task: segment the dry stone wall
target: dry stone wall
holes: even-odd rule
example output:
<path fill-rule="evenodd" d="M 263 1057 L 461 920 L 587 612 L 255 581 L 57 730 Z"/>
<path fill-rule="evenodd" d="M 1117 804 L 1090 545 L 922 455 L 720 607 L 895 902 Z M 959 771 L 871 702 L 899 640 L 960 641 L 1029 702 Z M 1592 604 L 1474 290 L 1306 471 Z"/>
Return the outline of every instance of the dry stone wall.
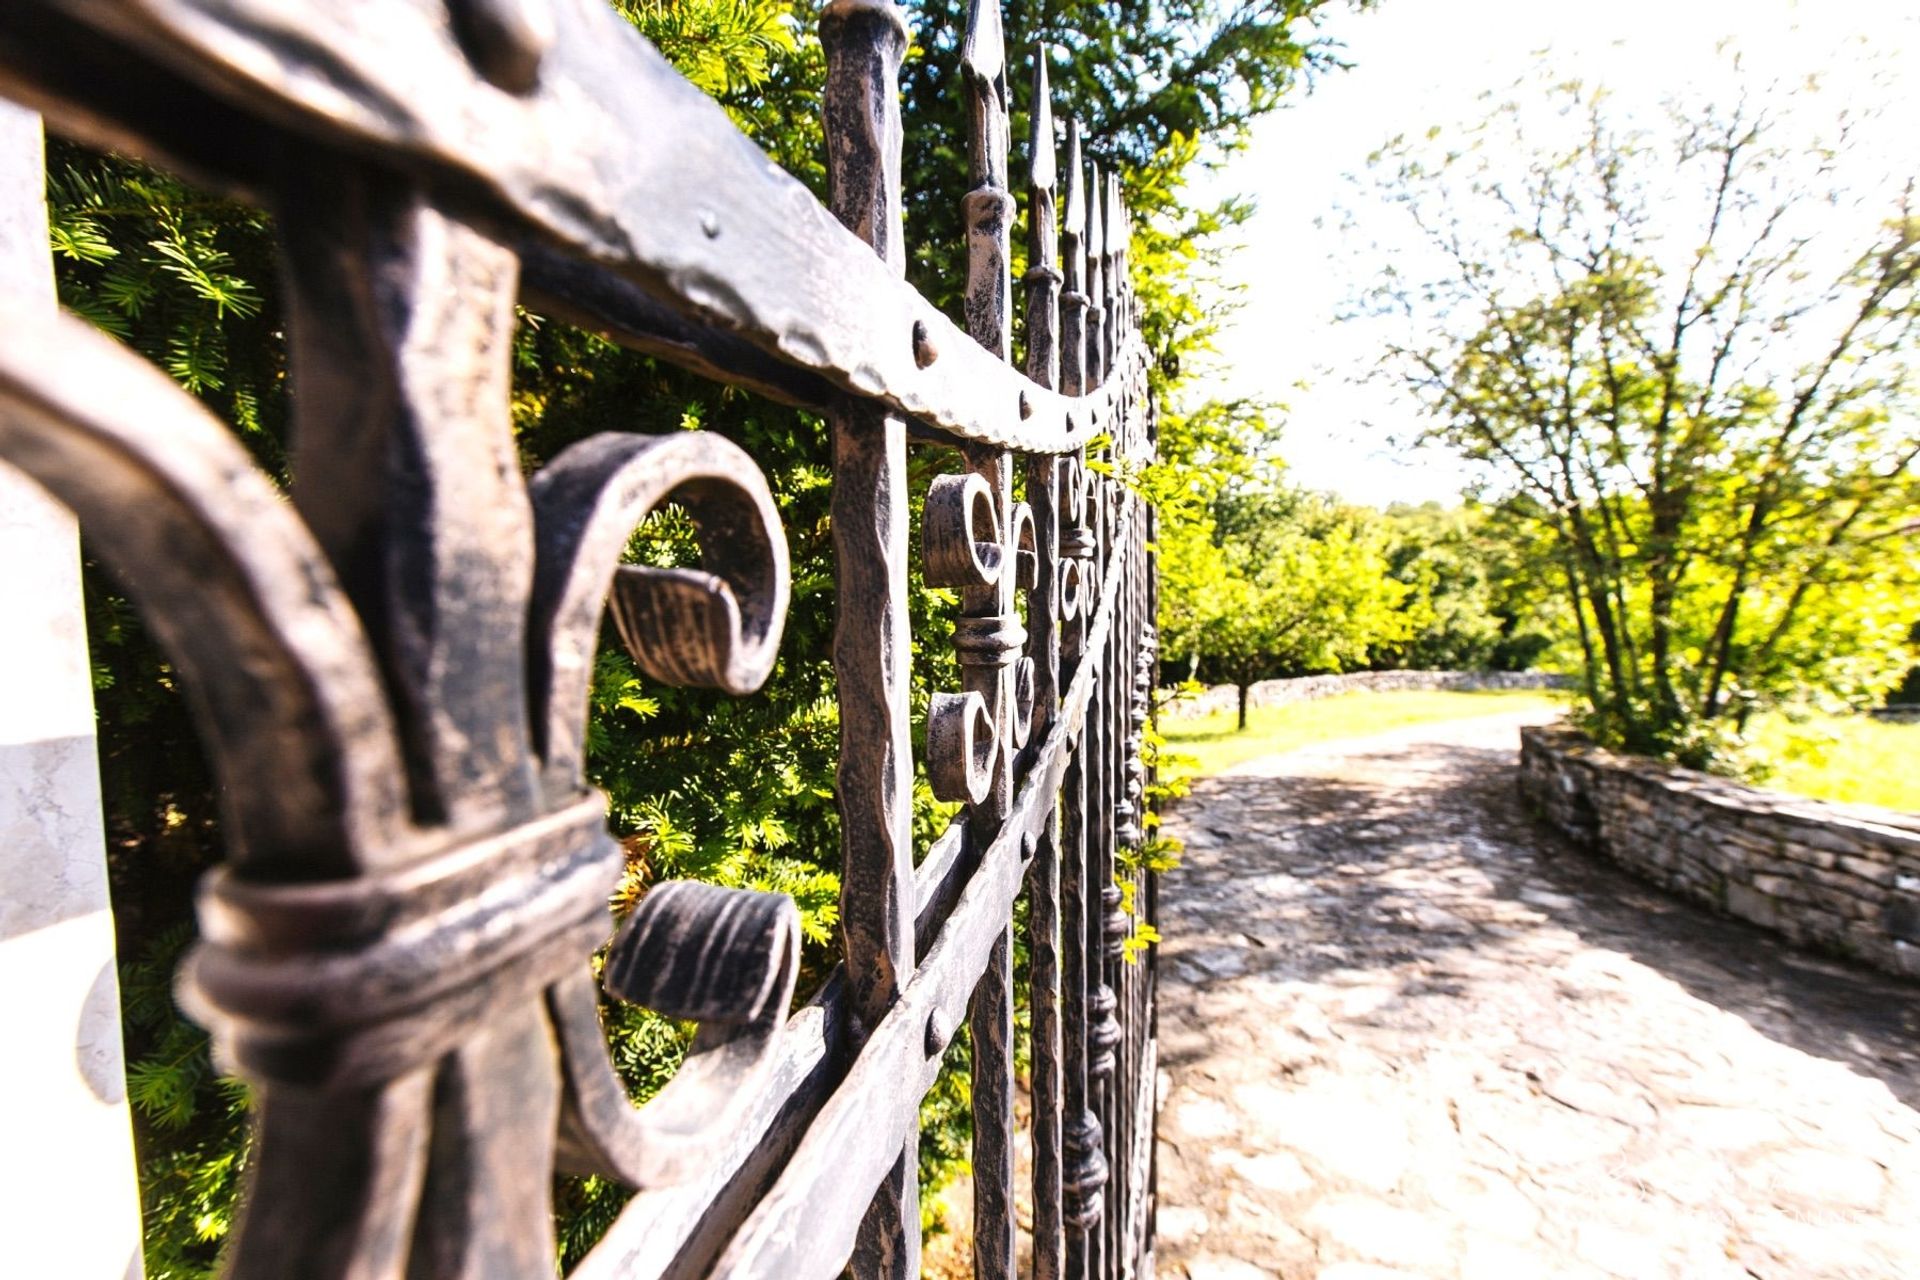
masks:
<path fill-rule="evenodd" d="M 1667 889 L 1777 932 L 1793 942 L 1835 952 L 1903 976 L 1920 977 L 1920 816 L 1871 807 L 1832 804 L 1758 790 L 1698 772 L 1612 754 L 1566 730 L 1550 727 L 1523 729 L 1519 787 L 1537 814 L 1577 841 Z"/>
<path fill-rule="evenodd" d="M 1249 707 L 1275 706 L 1357 692 L 1428 691 L 1465 691 L 1563 688 L 1569 684 L 1566 676 L 1545 672 L 1484 672 L 1421 670 L 1386 670 L 1309 676 L 1263 681 L 1250 686 Z M 1173 697 L 1163 691 L 1161 716 L 1175 718 L 1197 717 L 1219 711 L 1233 711 L 1237 705 L 1237 691 L 1234 685 L 1215 685 L 1199 693 Z"/>

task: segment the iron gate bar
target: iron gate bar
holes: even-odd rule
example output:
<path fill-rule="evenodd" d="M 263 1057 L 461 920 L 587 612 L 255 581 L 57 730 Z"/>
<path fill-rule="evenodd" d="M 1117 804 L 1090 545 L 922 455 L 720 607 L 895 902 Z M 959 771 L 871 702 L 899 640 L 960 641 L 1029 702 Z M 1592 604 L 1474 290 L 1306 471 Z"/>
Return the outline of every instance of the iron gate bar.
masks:
<path fill-rule="evenodd" d="M 930 951 L 805 1137 L 776 1185 L 744 1225 L 714 1273 L 718 1276 L 824 1276 L 833 1274 L 849 1251 L 854 1226 L 865 1203 L 863 1188 L 878 1180 L 894 1135 L 913 1124 L 919 1102 L 938 1074 L 942 1054 L 961 1024 L 979 976 L 985 969 L 1060 787 L 1073 740 L 1085 730 L 1099 684 L 1096 664 L 1087 664 L 1067 692 L 1054 727 L 996 839 L 984 855 Z M 1104 655 L 1110 642 L 1122 573 L 1111 573 L 1087 646 L 1091 655 Z"/>
<path fill-rule="evenodd" d="M 1062 997 L 1061 818 L 1056 805 L 1043 826 L 1030 877 L 1029 924 L 1029 970 L 1032 1154 L 1032 1267 L 1034 1280 L 1060 1280 L 1065 1268 Z M 1025 276 L 1027 375 L 1042 386 L 1057 387 L 1059 380 L 1059 269 L 1054 194 L 1057 172 L 1050 89 L 1044 49 L 1035 48 L 1029 106 L 1029 268 Z M 1060 692 L 1063 628 L 1071 617 L 1062 602 L 1064 563 L 1061 556 L 1062 472 L 1072 464 L 1057 455 L 1028 455 L 1026 484 L 1034 519 L 1036 574 L 1029 610 L 1034 664 L 1035 732 L 1043 737 L 1051 731 Z"/>

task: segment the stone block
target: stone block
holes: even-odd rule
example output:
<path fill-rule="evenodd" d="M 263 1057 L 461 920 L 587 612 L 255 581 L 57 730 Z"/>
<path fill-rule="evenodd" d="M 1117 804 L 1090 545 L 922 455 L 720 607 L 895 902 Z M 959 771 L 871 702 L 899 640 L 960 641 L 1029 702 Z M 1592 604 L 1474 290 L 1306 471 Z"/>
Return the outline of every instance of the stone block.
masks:
<path fill-rule="evenodd" d="M 1903 895 L 1886 902 L 1881 913 L 1881 923 L 1886 935 L 1895 940 L 1911 944 L 1920 944 L 1920 899 Z"/>
<path fill-rule="evenodd" d="M 1805 885 L 1804 888 L 1811 904 L 1833 915 L 1849 919 L 1867 919 L 1878 915 L 1879 908 L 1876 904 L 1865 901 L 1855 895 L 1821 885 Z"/>
<path fill-rule="evenodd" d="M 1804 878 L 1814 884 L 1846 894 L 1852 897 L 1877 904 L 1886 896 L 1885 890 L 1873 882 L 1843 870 L 1825 871 L 1809 868 Z"/>
<path fill-rule="evenodd" d="M 1798 840 L 1783 837 L 1777 846 L 1785 857 L 1794 861 L 1823 869 L 1829 869 L 1837 865 L 1838 855 L 1832 851 L 1814 847 Z"/>
<path fill-rule="evenodd" d="M 1767 928 L 1777 928 L 1780 916 L 1780 908 L 1777 900 L 1749 884 L 1729 882 L 1726 887 L 1725 909 L 1733 916 Z"/>
<path fill-rule="evenodd" d="M 1812 848 L 1830 851 L 1837 855 L 1845 854 L 1858 855 L 1874 846 L 1875 842 L 1871 833 L 1838 821 L 1828 825 L 1802 816 L 1789 820 L 1786 829 L 1793 842 Z"/>
<path fill-rule="evenodd" d="M 1855 917 L 1837 914 L 1815 907 L 1804 907 L 1795 911 L 1792 918 L 1799 924 L 1802 938 L 1837 944 L 1848 937 L 1848 926 Z"/>
<path fill-rule="evenodd" d="M 1694 855 L 1706 865 L 1723 874 L 1749 868 L 1753 860 L 1749 852 L 1735 845 L 1723 843 L 1708 843 L 1699 848 Z"/>
<path fill-rule="evenodd" d="M 1894 880 L 1894 869 L 1890 861 L 1870 856 L 1843 856 L 1838 861 L 1838 869 L 1877 887 L 1890 887 Z"/>
<path fill-rule="evenodd" d="M 1920 945 L 1896 940 L 1890 947 L 1893 970 L 1906 976 L 1920 978 Z"/>

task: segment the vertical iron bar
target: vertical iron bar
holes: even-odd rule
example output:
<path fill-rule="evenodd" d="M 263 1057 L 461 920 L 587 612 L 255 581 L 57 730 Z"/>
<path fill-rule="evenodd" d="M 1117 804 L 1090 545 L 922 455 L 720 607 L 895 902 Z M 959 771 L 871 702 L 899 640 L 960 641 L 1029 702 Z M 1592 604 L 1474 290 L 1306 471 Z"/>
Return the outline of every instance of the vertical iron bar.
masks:
<path fill-rule="evenodd" d="M 1061 984 L 1060 957 L 1061 820 L 1057 797 L 1035 853 L 1031 874 L 1030 930 L 1031 1098 L 1033 1157 L 1033 1280 L 1060 1280 L 1064 1263 L 1062 1184 Z M 1056 166 L 1045 45 L 1035 46 L 1029 116 L 1029 268 L 1026 274 L 1026 367 L 1028 376 L 1043 387 L 1056 388 L 1060 377 L 1057 344 L 1060 274 L 1056 263 L 1055 196 Z M 1061 648 L 1059 538 L 1062 460 L 1057 455 L 1035 454 L 1027 458 L 1028 494 L 1035 518 L 1036 585 L 1029 602 L 1030 651 L 1036 667 L 1033 740 L 1043 740 L 1057 710 Z"/>
<path fill-rule="evenodd" d="M 1002 360 L 1010 357 L 1012 318 L 1010 232 L 1015 206 L 1008 188 L 1009 109 L 1000 0 L 971 0 L 961 60 L 970 113 L 970 189 L 962 202 L 967 241 L 967 279 L 963 308 L 970 336 Z M 976 1280 L 1011 1280 L 1015 1268 L 1012 1039 L 1013 1029 L 1011 921 L 997 938 L 971 1003 L 974 1212 L 973 1265 Z M 977 861 L 995 837 L 1011 805 L 1013 789 L 1014 666 L 1020 651 L 965 648 L 960 653 L 964 689 L 979 693 L 991 709 L 998 749 L 986 798 L 968 809 L 968 859 Z M 1003 553 L 1001 570 L 992 586 L 972 586 L 962 589 L 962 614 L 1014 624 L 1017 571 L 1011 454 L 999 448 L 968 445 L 963 450 L 967 469 L 984 479 L 991 494 Z"/>
<path fill-rule="evenodd" d="M 1115 1272 L 1129 1278 L 1133 1271 L 1130 1229 L 1132 1203 L 1132 1137 L 1133 1063 L 1131 1053 L 1131 974 L 1124 962 L 1124 944 L 1129 921 L 1122 910 L 1120 850 L 1131 842 L 1136 830 L 1130 801 L 1132 740 L 1130 734 L 1135 621 L 1133 589 L 1136 572 L 1133 556 L 1133 529 L 1129 524 L 1125 540 L 1126 558 L 1118 628 L 1120 636 L 1113 663 L 1116 792 L 1113 884 L 1107 888 L 1115 900 L 1107 920 L 1107 956 L 1116 993 L 1116 1019 L 1119 1025 L 1114 1082 L 1114 1210 Z M 1115 302 L 1122 287 L 1114 248 L 1120 235 L 1112 199 L 1116 176 L 1107 172 L 1102 221 L 1108 267 L 1105 273 L 1104 366 L 1111 373 L 1119 350 Z M 1124 400 L 1113 428 L 1113 450 L 1118 466 L 1131 459 L 1128 447 L 1131 418 Z M 1116 508 L 1130 513 L 1135 497 L 1124 483 L 1116 483 Z"/>
<path fill-rule="evenodd" d="M 1123 1032 L 1119 1078 L 1122 1083 L 1117 1149 L 1120 1154 L 1118 1184 L 1123 1206 L 1118 1214 L 1124 1275 L 1136 1275 L 1140 1261 L 1138 1224 L 1141 1169 L 1136 1155 L 1140 1130 L 1139 1095 L 1143 1057 L 1140 1035 L 1140 973 L 1137 965 L 1124 962 L 1126 940 L 1138 924 L 1135 915 L 1120 919 L 1118 978 L 1122 989 Z M 1117 810 L 1128 846 L 1136 851 L 1145 837 L 1144 782 L 1139 766 L 1144 722 L 1140 662 L 1144 600 L 1140 592 L 1143 502 L 1130 487 L 1122 497 L 1131 516 L 1128 533 L 1126 642 L 1117 662 L 1124 705 L 1123 772 L 1125 791 Z M 1126 349 L 1128 277 L 1126 263 L 1130 227 L 1121 208 L 1119 176 L 1109 173 L 1105 231 L 1110 260 L 1106 333 L 1109 369 L 1120 366 Z M 1130 387 L 1115 434 L 1120 452 L 1130 467 L 1138 458 L 1139 422 Z M 1126 873 L 1138 912 L 1139 871 Z"/>
<path fill-rule="evenodd" d="M 1097 738 L 1095 709 L 1090 705 L 1072 753 L 1063 789 L 1064 817 L 1062 855 L 1063 1130 L 1067 1276 L 1079 1280 L 1094 1276 L 1091 1227 L 1099 1220 L 1105 1173 L 1102 1139 L 1093 1106 L 1089 1068 L 1089 1044 L 1091 973 L 1087 943 L 1092 884 L 1088 871 L 1092 834 L 1088 820 L 1092 799 L 1090 768 Z M 1068 120 L 1062 241 L 1061 390 L 1077 396 L 1086 392 L 1085 297 L 1085 191 L 1078 121 Z M 1098 548 L 1088 473 L 1078 453 L 1064 460 L 1062 557 L 1076 565 L 1080 611 L 1064 634 L 1062 684 L 1071 683 L 1082 660 L 1090 615 L 1097 597 Z"/>
<path fill-rule="evenodd" d="M 1099 882 L 1102 908 L 1097 945 L 1102 984 L 1101 1046 L 1106 1056 L 1104 1126 L 1107 1140 L 1109 1176 L 1105 1229 L 1108 1276 L 1119 1278 L 1125 1275 L 1124 1243 L 1120 1235 L 1126 1207 L 1124 1120 L 1126 1089 L 1121 1060 L 1120 992 L 1122 984 L 1116 952 L 1120 927 L 1124 927 L 1118 879 L 1118 853 L 1125 783 L 1124 750 L 1126 611 L 1126 544 L 1118 529 L 1126 492 L 1116 479 L 1106 478 L 1110 572 L 1122 575 L 1111 642 L 1104 657 L 1103 698 L 1105 764 L 1104 823 Z M 1114 434 L 1105 452 L 1110 465 L 1120 460 L 1119 437 Z M 1109 260 L 1103 250 L 1103 295 L 1110 290 Z"/>
<path fill-rule="evenodd" d="M 843 866 L 841 919 L 856 1043 L 883 1017 L 910 975 L 914 964 L 911 747 L 909 729 L 910 632 L 907 610 L 907 457 L 905 421 L 866 404 L 846 400 L 829 413 L 834 453 L 831 523 L 837 571 L 837 616 L 833 650 L 840 718 L 838 780 Z M 890 0 L 829 0 L 819 24 L 828 69 L 823 102 L 831 210 L 898 274 L 904 274 L 900 159 L 903 139 L 897 80 L 908 37 L 903 11 Z M 916 1280 L 920 1267 L 917 1124 L 874 1196 L 858 1235 L 850 1267 L 857 1280 Z"/>
<path fill-rule="evenodd" d="M 1110 735 L 1105 706 L 1111 693 L 1106 660 L 1114 640 L 1110 629 L 1106 649 L 1090 658 L 1097 664 L 1094 690 L 1088 711 L 1085 744 L 1087 763 L 1086 816 L 1087 834 L 1083 937 L 1087 990 L 1087 1047 L 1088 1103 L 1093 1119 L 1089 1135 L 1098 1152 L 1098 1209 L 1087 1232 L 1087 1272 L 1097 1280 L 1110 1275 L 1104 1225 L 1112 1209 L 1109 1192 L 1111 1170 L 1106 1093 L 1112 1066 L 1111 1043 L 1105 1038 L 1111 992 L 1104 979 L 1101 896 L 1103 853 L 1110 816 L 1107 746 Z M 1095 536 L 1095 580 L 1101 582 L 1115 566 L 1104 509 L 1106 500 L 1104 478 L 1094 473 L 1089 477 L 1089 513 Z"/>
<path fill-rule="evenodd" d="M 1145 953 L 1146 1001 L 1141 1030 L 1148 1045 L 1146 1092 L 1149 1131 L 1146 1135 L 1146 1216 L 1140 1227 L 1140 1249 L 1152 1256 L 1160 1214 L 1160 1146 L 1153 1127 L 1160 1100 L 1160 948 L 1151 945 Z M 1146 618 L 1151 635 L 1148 644 L 1148 700 L 1153 698 L 1160 674 L 1160 553 L 1151 550 L 1160 543 L 1160 510 L 1149 505 L 1140 535 L 1147 550 L 1143 562 L 1146 575 Z M 1140 445 L 1150 460 L 1158 454 L 1158 436 L 1152 403 L 1146 396 L 1146 375 L 1142 371 L 1132 400 L 1140 417 Z M 1160 873 L 1148 867 L 1142 912 L 1153 931 L 1160 929 Z M 1140 325 L 1129 287 L 1128 330 Z M 1150 790 L 1158 780 L 1158 770 L 1147 770 L 1146 785 Z M 1148 722 L 1152 723 L 1155 705 L 1148 701 Z M 1134 228 L 1129 214 L 1126 228 Z"/>
<path fill-rule="evenodd" d="M 1117 1002 L 1106 954 L 1107 917 L 1113 908 L 1113 855 L 1116 760 L 1114 656 L 1123 640 L 1118 625 L 1110 631 L 1106 650 L 1101 654 L 1097 698 L 1089 717 L 1098 723 L 1090 748 L 1089 824 L 1087 926 L 1089 1076 L 1094 1110 L 1099 1122 L 1105 1176 L 1099 1230 L 1090 1233 L 1092 1274 L 1104 1278 L 1117 1274 L 1113 1224 L 1120 1207 L 1115 1198 L 1115 1072 L 1118 1035 Z M 1086 187 L 1087 372 L 1093 386 L 1105 377 L 1104 352 L 1100 337 L 1107 266 L 1099 170 L 1092 169 Z M 1099 547 L 1100 579 L 1124 569 L 1116 536 L 1116 487 L 1110 476 L 1097 474 L 1092 479 L 1091 513 Z M 1117 455 L 1110 438 L 1104 452 L 1109 466 Z"/>
<path fill-rule="evenodd" d="M 1089 389 L 1099 386 L 1107 372 L 1102 335 L 1104 320 L 1104 279 L 1103 188 L 1098 165 L 1090 165 L 1085 194 L 1087 272 L 1085 289 L 1087 300 L 1084 316 L 1086 382 Z"/>
<path fill-rule="evenodd" d="M 534 520 L 516 458 L 508 410 L 518 262 L 512 248 L 440 212 L 417 185 L 369 165 L 317 161 L 289 173 L 280 204 L 293 404 L 293 503 L 330 559 L 374 646 L 398 711 L 413 819 L 436 840 L 507 830 L 540 812 L 526 689 L 526 606 L 534 570 Z M 368 1257 L 412 1256 L 440 1275 L 473 1275 L 490 1265 L 518 1271 L 545 1265 L 555 1252 L 548 1190 L 479 1155 L 494 1142 L 516 1149 L 530 1166 L 550 1167 L 558 1115 L 559 1061 L 538 1000 L 497 1011 L 491 1025 L 434 1063 L 374 1087 L 322 1091 L 275 1081 L 257 1090 L 257 1146 L 247 1204 L 225 1262 L 232 1276 L 343 1276 Z M 517 1109 L 497 1110 L 488 1083 L 525 1101 Z"/>

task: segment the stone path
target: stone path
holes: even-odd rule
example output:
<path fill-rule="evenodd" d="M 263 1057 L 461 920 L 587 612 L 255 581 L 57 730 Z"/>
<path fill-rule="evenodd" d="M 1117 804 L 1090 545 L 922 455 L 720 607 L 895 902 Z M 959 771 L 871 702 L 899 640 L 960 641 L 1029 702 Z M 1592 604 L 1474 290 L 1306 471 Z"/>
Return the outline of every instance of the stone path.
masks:
<path fill-rule="evenodd" d="M 1197 1280 L 1601 1280 L 1920 1280 L 1920 989 L 1791 951 L 1758 930 L 1708 916 L 1552 840 L 1519 810 L 1512 775 L 1521 715 L 1455 722 L 1271 757 L 1202 783 L 1166 819 L 1188 852 L 1163 885 L 1159 1275 Z"/>

